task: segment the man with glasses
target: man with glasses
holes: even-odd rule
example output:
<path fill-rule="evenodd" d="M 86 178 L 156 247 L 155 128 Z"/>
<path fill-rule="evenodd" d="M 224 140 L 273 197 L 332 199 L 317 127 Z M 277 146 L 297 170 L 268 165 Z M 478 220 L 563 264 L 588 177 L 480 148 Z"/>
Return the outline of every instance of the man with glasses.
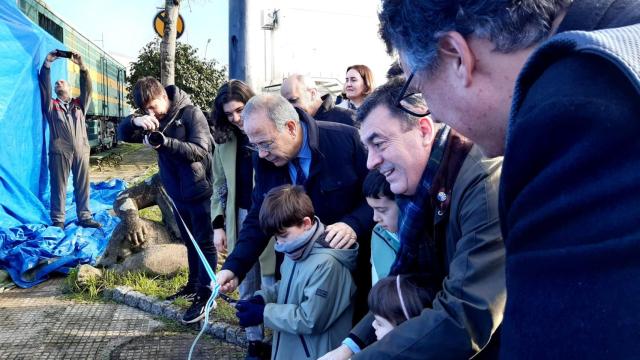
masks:
<path fill-rule="evenodd" d="M 507 251 L 506 275 L 508 296 L 501 342 L 501 357 L 506 359 L 541 358 L 635 358 L 640 350 L 637 327 L 640 322 L 640 230 L 640 198 L 638 188 L 640 181 L 640 121 L 640 55 L 640 0 L 560 0 L 486 1 L 384 0 L 380 16 L 380 33 L 389 50 L 397 50 L 404 69 L 412 74 L 408 87 L 423 92 L 435 117 L 476 142 L 489 157 L 505 154 L 500 193 L 500 218 Z"/>
<path fill-rule="evenodd" d="M 317 215 L 326 225 L 326 240 L 332 248 L 349 248 L 357 241 L 359 245 L 358 270 L 370 269 L 369 239 L 373 226 L 372 211 L 362 194 L 361 187 L 367 174 L 366 161 L 366 151 L 359 139 L 358 132 L 354 127 L 336 123 L 316 121 L 305 112 L 292 106 L 283 96 L 266 94 L 255 96 L 248 101 L 242 113 L 244 128 L 254 151 L 255 186 L 253 191 L 251 208 L 246 218 L 234 249 L 225 262 L 217 277 L 222 291 L 232 291 L 257 260 L 270 241 L 260 228 L 258 216 L 265 195 L 270 189 L 285 184 L 302 185 L 312 200 Z M 358 288 L 355 301 L 355 316 L 357 320 L 366 313 L 366 298 L 370 284 L 370 275 L 355 277 Z"/>
<path fill-rule="evenodd" d="M 475 145 L 447 126 L 431 122 L 425 102 L 419 94 L 403 95 L 403 78 L 397 78 L 380 87 L 367 97 L 357 114 L 357 121 L 361 122 L 360 137 L 368 150 L 367 167 L 378 171 L 385 176 L 400 208 L 398 237 L 401 245 L 389 275 L 416 273 L 428 274 L 431 278 L 431 290 L 437 294 L 432 306 L 424 310 L 420 316 L 407 320 L 378 342 L 371 344 L 375 339 L 372 323 L 374 316 L 370 314 L 361 321 L 339 348 L 321 359 L 385 359 L 389 358 L 452 359 L 466 359 L 484 349 L 479 357 L 488 358 L 495 355 L 495 346 L 487 347 L 501 322 L 505 299 L 504 272 L 504 244 L 501 237 L 498 216 L 498 182 L 502 162 L 500 158 L 486 159 Z"/>

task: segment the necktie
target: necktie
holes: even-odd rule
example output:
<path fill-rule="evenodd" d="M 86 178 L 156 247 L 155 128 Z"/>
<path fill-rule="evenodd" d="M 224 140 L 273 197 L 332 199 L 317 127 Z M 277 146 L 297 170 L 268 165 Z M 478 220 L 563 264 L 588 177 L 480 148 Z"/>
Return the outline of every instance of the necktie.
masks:
<path fill-rule="evenodd" d="M 297 157 L 292 160 L 292 163 L 294 166 L 295 171 L 296 175 L 296 179 L 295 184 L 298 185 L 304 185 L 306 181 L 306 177 L 304 172 L 300 164 L 300 158 Z"/>

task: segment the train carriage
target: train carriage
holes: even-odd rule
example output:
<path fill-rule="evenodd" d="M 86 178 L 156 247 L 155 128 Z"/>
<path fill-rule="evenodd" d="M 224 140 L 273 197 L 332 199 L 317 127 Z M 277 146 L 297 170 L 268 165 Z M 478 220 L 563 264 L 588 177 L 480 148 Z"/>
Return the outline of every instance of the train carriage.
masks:
<path fill-rule="evenodd" d="M 111 148 L 117 144 L 117 136 L 116 132 L 118 121 L 129 114 L 130 109 L 126 102 L 125 82 L 126 68 L 103 50 L 77 31 L 58 16 L 47 8 L 46 3 L 41 0 L 17 0 L 17 5 L 26 16 L 62 43 L 70 50 L 77 52 L 81 55 L 91 77 L 93 86 L 92 102 L 87 112 L 87 128 L 88 138 L 92 151 L 99 151 Z M 75 64 L 68 62 L 68 80 L 72 86 L 72 97 L 79 96 L 79 70 Z"/>

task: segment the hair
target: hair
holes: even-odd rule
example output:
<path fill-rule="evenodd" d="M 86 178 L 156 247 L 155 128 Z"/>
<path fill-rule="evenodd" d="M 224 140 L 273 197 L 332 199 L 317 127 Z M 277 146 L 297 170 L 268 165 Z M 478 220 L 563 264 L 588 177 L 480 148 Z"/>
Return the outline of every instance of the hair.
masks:
<path fill-rule="evenodd" d="M 163 97 L 161 96 L 168 97 L 165 89 L 159 81 L 153 77 L 148 76 L 139 79 L 135 84 L 133 90 L 133 99 L 136 106 L 141 109 L 154 100 Z"/>
<path fill-rule="evenodd" d="M 365 178 L 362 187 L 363 195 L 368 198 L 372 198 L 379 199 L 385 197 L 391 200 L 395 200 L 395 195 L 390 189 L 390 185 L 387 181 L 384 175 L 383 175 L 376 169 L 369 172 Z"/>
<path fill-rule="evenodd" d="M 401 93 L 402 88 L 404 84 L 404 80 L 401 76 L 392 79 L 383 85 L 379 86 L 373 93 L 369 95 L 358 109 L 356 113 L 356 122 L 361 124 L 374 109 L 379 106 L 385 106 L 389 111 L 392 117 L 399 119 L 402 125 L 402 129 L 406 131 L 413 129 L 417 126 L 420 118 L 405 112 L 396 106 L 396 102 Z M 405 98 L 404 103 L 412 107 L 426 107 L 426 103 L 418 93 Z"/>
<path fill-rule="evenodd" d="M 378 16 L 380 21 L 379 33 L 390 55 L 394 49 L 404 52 L 409 70 L 423 69 L 430 73 L 436 69 L 438 64 L 438 40 L 445 32 L 455 31 L 466 37 L 471 35 L 491 41 L 495 46 L 495 50 L 505 54 L 530 47 L 545 39 L 551 34 L 553 22 L 561 11 L 570 4 L 572 0 L 479 0 L 457 1 L 427 0 L 384 0 L 381 11 Z"/>
<path fill-rule="evenodd" d="M 231 101 L 237 101 L 246 104 L 255 94 L 251 88 L 245 83 L 239 80 L 232 79 L 221 86 L 218 90 L 217 95 L 212 104 L 211 114 L 214 128 L 214 139 L 219 144 L 227 142 L 230 138 L 232 133 L 237 130 L 237 127 L 230 122 L 224 112 L 223 105 Z"/>
<path fill-rule="evenodd" d="M 400 76 L 404 76 L 404 72 L 398 60 L 395 60 L 390 66 L 387 71 L 386 76 L 387 80 L 390 80 L 396 77 Z"/>
<path fill-rule="evenodd" d="M 360 75 L 363 79 L 365 87 L 363 94 L 368 95 L 373 91 L 374 87 L 374 80 L 372 71 L 365 65 L 358 64 L 356 65 L 351 65 L 346 69 L 345 73 L 352 69 L 356 70 Z"/>
<path fill-rule="evenodd" d="M 371 289 L 368 296 L 368 305 L 371 312 L 388 320 L 392 325 L 396 326 L 407 320 L 401 304 L 400 298 L 397 287 L 397 276 L 388 276 L 378 281 Z M 410 318 L 418 316 L 424 308 L 430 308 L 435 297 L 435 290 L 430 285 L 430 278 L 424 275 L 418 274 L 409 274 L 405 275 L 398 275 L 400 278 L 400 288 L 402 299 L 409 317 Z"/>
<path fill-rule="evenodd" d="M 255 112 L 260 110 L 265 111 L 269 119 L 274 122 L 278 131 L 282 131 L 287 121 L 294 120 L 297 124 L 299 121 L 299 116 L 292 104 L 279 94 L 261 94 L 253 97 L 246 103 L 243 112 L 243 117 L 248 118 Z"/>
<path fill-rule="evenodd" d="M 265 197 L 259 213 L 259 220 L 262 231 L 269 236 L 279 233 L 286 228 L 294 226 L 299 226 L 303 224 L 303 218 L 308 217 L 314 219 L 315 214 L 312 202 L 310 198 L 305 192 L 303 187 L 298 185 L 294 186 L 289 184 L 272 188 Z"/>
<path fill-rule="evenodd" d="M 300 74 L 292 74 L 286 79 L 294 79 L 300 83 L 303 84 L 306 89 L 318 89 L 318 87 L 316 83 L 313 79 L 306 75 Z"/>

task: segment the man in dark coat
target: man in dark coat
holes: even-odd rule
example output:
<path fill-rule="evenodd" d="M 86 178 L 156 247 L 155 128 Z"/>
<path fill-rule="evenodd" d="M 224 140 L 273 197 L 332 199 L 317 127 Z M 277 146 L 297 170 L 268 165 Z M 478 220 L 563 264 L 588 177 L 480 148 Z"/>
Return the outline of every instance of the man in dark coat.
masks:
<path fill-rule="evenodd" d="M 187 248 L 189 268 L 189 279 L 187 285 L 173 297 L 180 296 L 193 299 L 191 307 L 184 314 L 183 321 L 187 323 L 197 322 L 205 316 L 204 307 L 211 293 L 208 287 L 210 280 L 205 268 L 199 257 L 187 231 L 190 231 L 212 269 L 216 269 L 217 257 L 213 239 L 210 199 L 212 192 L 212 160 L 211 156 L 212 140 L 207 121 L 200 109 L 193 104 L 187 94 L 175 86 L 163 87 L 155 78 L 146 77 L 139 80 L 134 86 L 133 95 L 136 106 L 147 114 L 143 116 L 129 116 L 121 122 L 118 132 L 122 140 L 130 142 L 141 142 L 157 150 L 160 177 L 161 181 L 169 196 L 175 204 L 178 212 L 173 211 L 181 234 Z"/>
<path fill-rule="evenodd" d="M 300 74 L 293 74 L 282 81 L 281 94 L 292 104 L 304 110 L 316 120 L 341 123 L 347 125 L 354 125 L 354 112 L 351 110 L 335 106 L 334 100 L 330 93 L 321 96 L 314 80 Z"/>
<path fill-rule="evenodd" d="M 50 215 L 53 226 L 64 228 L 65 220 L 65 205 L 67 182 L 70 171 L 73 175 L 74 193 L 78 223 L 81 227 L 100 228 L 100 224 L 92 218 L 89 206 L 89 159 L 90 149 L 87 136 L 86 125 L 86 115 L 91 99 L 92 90 L 91 81 L 88 70 L 79 54 L 72 52 L 70 60 L 80 67 L 80 98 L 71 98 L 70 84 L 65 80 L 61 79 L 56 81 L 55 85 L 56 99 L 51 98 L 52 92 L 50 74 L 51 63 L 59 58 L 59 53 L 56 49 L 48 54 L 39 73 L 39 81 L 43 110 L 48 121 L 50 137 L 49 142 L 49 163 L 51 190 L 50 194 Z"/>
<path fill-rule="evenodd" d="M 295 108 L 280 95 L 258 95 L 249 100 L 243 111 L 244 129 L 256 153 L 254 157 L 255 179 L 251 208 L 246 219 L 233 252 L 229 255 L 217 277 L 223 291 L 232 291 L 257 260 L 270 240 L 260 229 L 258 215 L 265 195 L 270 189 L 285 184 L 302 184 L 312 200 L 317 215 L 326 225 L 326 239 L 333 248 L 350 248 L 357 240 L 359 244 L 358 270 L 369 272 L 370 236 L 373 227 L 372 212 L 361 192 L 361 185 L 367 173 L 366 162 L 366 151 L 355 128 L 337 123 L 317 122 L 305 112 Z M 355 300 L 357 317 L 366 314 L 366 298 L 370 284 L 370 275 L 355 278 L 359 290 Z"/>
<path fill-rule="evenodd" d="M 389 48 L 397 49 L 404 68 L 414 74 L 409 86 L 424 93 L 434 116 L 472 138 L 488 155 L 505 155 L 501 184 L 500 214 L 507 252 L 507 300 L 501 345 L 502 358 L 634 358 L 640 349 L 637 326 L 640 321 L 640 252 L 639 203 L 640 131 L 640 96 L 623 70 L 627 66 L 637 66 L 637 32 L 620 45 L 611 37 L 597 45 L 594 40 L 601 32 L 575 34 L 567 30 L 594 30 L 627 26 L 640 22 L 640 0 L 588 0 L 562 1 L 529 0 L 525 1 L 471 1 L 463 4 L 431 1 L 403 2 L 385 1 L 380 15 L 382 36 Z M 621 52 L 601 50 L 609 42 L 635 55 L 623 66 L 616 62 Z M 590 42 L 590 50 L 578 51 L 579 45 Z M 551 36 L 539 52 L 537 47 Z"/>

